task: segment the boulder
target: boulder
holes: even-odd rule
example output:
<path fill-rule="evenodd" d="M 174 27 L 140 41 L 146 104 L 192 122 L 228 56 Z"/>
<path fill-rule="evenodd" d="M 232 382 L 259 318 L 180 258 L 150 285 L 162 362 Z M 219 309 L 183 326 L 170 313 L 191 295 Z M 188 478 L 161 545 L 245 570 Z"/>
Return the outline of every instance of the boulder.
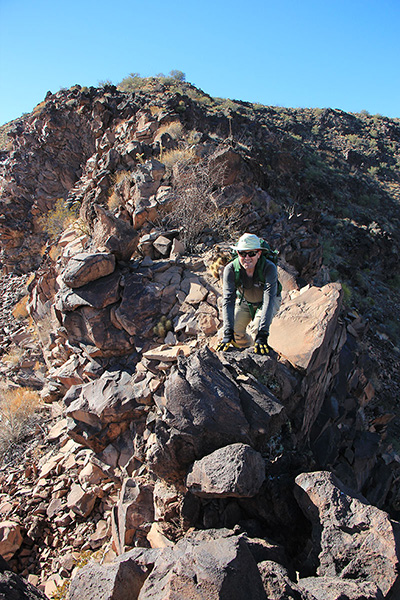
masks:
<path fill-rule="evenodd" d="M 87 565 L 78 571 L 71 581 L 69 593 L 69 600 L 133 600 L 137 599 L 141 588 L 153 563 L 141 565 L 139 560 L 135 561 L 128 558 L 111 564 L 102 565 L 92 562 Z M 141 550 L 140 553 L 145 552 Z"/>
<path fill-rule="evenodd" d="M 10 570 L 0 570 L 0 600 L 48 600 L 48 596 L 43 592 L 39 590 L 30 583 Z"/>
<path fill-rule="evenodd" d="M 343 579 L 336 577 L 310 577 L 298 580 L 298 587 L 303 593 L 308 592 L 314 600 L 343 600 L 344 597 L 347 600 L 383 600 L 384 596 L 376 584 L 371 581 L 367 581 L 347 579 Z"/>
<path fill-rule="evenodd" d="M 293 298 L 285 300 L 271 325 L 269 340 L 270 346 L 299 371 L 303 374 L 302 387 L 302 393 L 303 399 L 301 405 L 296 406 L 296 428 L 300 429 L 302 438 L 307 438 L 314 423 L 321 409 L 326 392 L 339 368 L 339 355 L 346 338 L 345 327 L 339 325 L 338 320 L 341 308 L 342 292 L 340 284 L 332 283 L 321 288 L 311 287 L 295 292 Z"/>
<path fill-rule="evenodd" d="M 189 304 L 198 304 L 204 301 L 208 293 L 208 291 L 205 287 L 198 283 L 192 282 L 190 286 L 189 292 L 184 301 Z"/>
<path fill-rule="evenodd" d="M 168 238 L 162 235 L 161 235 L 157 237 L 157 238 L 153 243 L 154 248 L 163 256 L 168 256 L 172 243 L 172 241 Z"/>
<path fill-rule="evenodd" d="M 61 313 L 61 318 L 62 324 L 67 332 L 69 343 L 78 345 L 82 344 L 94 347 L 97 353 L 91 352 L 92 356 L 119 356 L 133 351 L 135 347 L 133 338 L 121 325 L 115 317 L 115 310 L 118 305 L 111 305 L 101 309 L 97 309 L 90 306 L 82 306 L 75 310 Z"/>
<path fill-rule="evenodd" d="M 65 269 L 62 274 L 62 279 L 67 286 L 71 288 L 77 288 L 108 275 L 114 271 L 115 267 L 115 256 L 112 254 L 101 252 L 95 253 L 80 253 L 71 257 Z"/>
<path fill-rule="evenodd" d="M 136 273 L 130 273 L 125 279 L 122 299 L 120 304 L 113 313 L 117 324 L 122 328 L 130 335 L 140 335 L 145 336 L 152 328 L 155 315 L 159 314 L 160 301 L 157 288 L 154 284 L 144 282 L 142 277 Z"/>
<path fill-rule="evenodd" d="M 242 600 L 246 597 L 250 600 L 265 600 L 265 595 L 257 565 L 243 538 L 228 533 L 214 530 L 202 532 L 182 539 L 174 547 L 163 549 L 155 563 L 138 596 L 138 600 L 163 600 L 169 597 L 174 597 L 183 600 L 198 600 L 211 599 Z"/>
<path fill-rule="evenodd" d="M 195 462 L 189 472 L 186 481 L 187 488 L 195 495 L 202 497 L 251 497 L 257 494 L 265 478 L 265 463 L 260 453 L 252 449 L 248 444 L 236 443 L 219 449 L 200 460 Z"/>
<path fill-rule="evenodd" d="M 94 225 L 93 238 L 93 243 L 96 248 L 105 248 L 109 252 L 114 255 L 117 260 L 124 261 L 128 261 L 136 248 L 138 240 L 138 235 L 135 229 L 122 219 L 116 218 L 112 213 L 97 205 L 94 207 L 97 218 Z"/>
<path fill-rule="evenodd" d="M 114 508 L 113 512 L 112 527 L 114 544 L 118 554 L 122 554 L 125 550 L 127 546 L 132 546 L 135 537 L 137 538 L 138 530 L 142 533 L 147 534 L 150 529 L 150 525 L 154 518 L 153 493 L 153 485 L 142 478 L 128 478 L 123 483 L 118 504 Z"/>
<path fill-rule="evenodd" d="M 101 566 L 92 562 L 80 569 L 72 579 L 69 594 L 70 600 L 91 600 L 95 598 L 99 600 L 164 600 L 171 597 L 181 600 L 197 600 L 212 599 L 241 600 L 246 597 L 250 600 L 265 600 L 265 594 L 260 574 L 255 560 L 247 545 L 245 537 L 235 535 L 230 530 L 207 530 L 188 535 L 173 546 L 154 549 L 135 548 L 121 555 L 112 563 Z"/>
<path fill-rule="evenodd" d="M 386 513 L 371 505 L 359 494 L 354 493 L 345 486 L 330 472 L 324 471 L 297 475 L 295 494 L 304 513 L 313 524 L 313 546 L 315 550 L 314 560 L 318 575 L 324 577 L 332 577 L 373 582 L 378 586 L 385 597 L 398 581 L 399 559 L 397 548 L 399 537 L 398 526 L 390 520 Z"/>
<path fill-rule="evenodd" d="M 162 477 L 168 478 L 183 477 L 190 464 L 221 447 L 238 442 L 253 445 L 257 440 L 266 439 L 278 430 L 285 417 L 284 408 L 270 392 L 267 388 L 252 378 L 243 383 L 223 366 L 218 357 L 206 347 L 195 352 L 186 358 L 179 357 L 177 366 L 172 368 L 171 372 L 165 383 L 164 398 L 162 402 L 164 415 L 156 420 L 154 433 L 148 438 L 146 458 L 151 468 Z"/>
<path fill-rule="evenodd" d="M 66 414 L 70 418 L 69 427 L 69 435 L 78 442 L 91 448 L 96 452 L 100 452 L 121 435 L 128 427 L 130 422 L 134 417 L 138 418 L 143 417 L 143 406 L 134 398 L 132 378 L 127 372 L 118 371 L 114 373 L 106 373 L 98 379 L 83 385 L 73 386 L 64 397 L 64 402 L 67 407 Z"/>
<path fill-rule="evenodd" d="M 303 371 L 307 371 L 318 353 L 322 347 L 329 348 L 327 337 L 336 329 L 337 319 L 341 306 L 342 293 L 340 284 L 332 283 L 321 288 L 313 287 L 308 287 L 303 291 L 296 293 L 292 299 L 287 299 L 282 305 L 278 314 L 272 321 L 270 330 L 269 343 L 278 353 L 291 363 L 294 367 Z"/>
<path fill-rule="evenodd" d="M 149 360 L 156 360 L 166 362 L 176 362 L 179 356 L 189 356 L 192 350 L 192 349 L 189 345 L 181 344 L 167 345 L 169 344 L 162 344 L 143 353 L 143 357 Z"/>
<path fill-rule="evenodd" d="M 139 229 L 146 220 L 154 220 L 157 216 L 157 203 L 155 199 L 155 195 L 160 185 L 160 181 L 164 174 L 165 170 L 165 166 L 160 162 L 155 159 L 147 160 L 143 165 L 138 165 L 134 174 L 135 185 L 133 203 L 134 201 L 133 220 L 133 225 L 135 229 Z"/>
<path fill-rule="evenodd" d="M 87 518 L 93 510 L 96 500 L 96 495 L 92 492 L 86 491 L 78 484 L 74 483 L 71 487 L 71 490 L 68 495 L 67 500 L 67 504 L 68 508 L 78 515 L 83 518 Z"/>
<path fill-rule="evenodd" d="M 115 270 L 113 273 L 76 289 L 72 289 L 66 286 L 61 288 L 57 293 L 55 299 L 55 308 L 61 312 L 73 311 L 82 306 L 89 306 L 99 310 L 117 302 L 120 297 L 120 291 L 121 273 Z"/>
<path fill-rule="evenodd" d="M 211 168 L 216 178 L 221 180 L 221 183 L 225 186 L 229 186 L 235 183 L 238 179 L 240 174 L 242 163 L 242 159 L 239 153 L 236 152 L 230 148 L 220 148 L 211 156 Z"/>
<path fill-rule="evenodd" d="M 19 524 L 15 522 L 10 520 L 0 521 L 0 555 L 7 561 L 11 559 L 15 553 L 21 546 L 23 539 L 21 532 L 21 528 Z"/>
<path fill-rule="evenodd" d="M 254 188 L 244 183 L 237 183 L 235 184 L 225 186 L 220 192 L 212 195 L 212 200 L 218 210 L 221 210 L 233 207 L 239 209 L 242 205 L 247 204 L 251 201 L 255 193 Z"/>
<path fill-rule="evenodd" d="M 267 600 L 317 600 L 314 596 L 305 589 L 301 589 L 290 577 L 287 569 L 283 566 L 271 560 L 265 560 L 258 563 L 258 567 L 263 584 Z"/>

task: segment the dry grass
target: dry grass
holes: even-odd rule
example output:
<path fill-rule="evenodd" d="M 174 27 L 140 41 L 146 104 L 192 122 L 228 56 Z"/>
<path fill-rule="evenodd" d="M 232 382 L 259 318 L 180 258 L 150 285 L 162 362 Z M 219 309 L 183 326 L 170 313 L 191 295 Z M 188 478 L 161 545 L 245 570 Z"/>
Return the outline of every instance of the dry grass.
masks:
<path fill-rule="evenodd" d="M 9 450 L 11 446 L 16 444 L 32 431 L 37 415 L 42 403 L 38 392 L 27 388 L 4 388 L 0 393 L 0 458 Z"/>
<path fill-rule="evenodd" d="M 5 354 L 1 357 L 2 362 L 9 366 L 11 368 L 18 365 L 21 360 L 22 360 L 24 353 L 24 349 L 17 346 L 12 346 L 10 350 Z"/>
<path fill-rule="evenodd" d="M 188 164 L 194 162 L 197 158 L 193 149 L 191 148 L 185 148 L 181 149 L 176 149 L 170 150 L 164 153 L 162 157 L 162 161 L 166 167 L 171 169 L 173 166 L 179 163 L 180 167 Z"/>
<path fill-rule="evenodd" d="M 27 303 L 30 296 L 26 295 L 17 302 L 12 311 L 12 314 L 16 320 L 22 320 L 28 317 Z"/>
<path fill-rule="evenodd" d="M 115 184 L 119 184 L 125 180 L 127 180 L 125 179 L 131 180 L 132 176 L 132 173 L 126 170 L 120 170 L 115 173 Z"/>
<path fill-rule="evenodd" d="M 109 210 L 112 211 L 116 209 L 123 204 L 119 195 L 114 190 L 110 195 L 107 201 L 107 205 Z"/>
<path fill-rule="evenodd" d="M 157 116 L 163 112 L 164 112 L 165 109 L 163 107 L 157 106 L 150 106 L 150 111 L 152 115 L 153 116 Z"/>
<path fill-rule="evenodd" d="M 181 139 L 183 131 L 183 124 L 179 121 L 172 121 L 161 126 L 158 130 L 157 135 L 161 135 L 165 133 L 169 134 L 173 140 L 177 140 Z"/>

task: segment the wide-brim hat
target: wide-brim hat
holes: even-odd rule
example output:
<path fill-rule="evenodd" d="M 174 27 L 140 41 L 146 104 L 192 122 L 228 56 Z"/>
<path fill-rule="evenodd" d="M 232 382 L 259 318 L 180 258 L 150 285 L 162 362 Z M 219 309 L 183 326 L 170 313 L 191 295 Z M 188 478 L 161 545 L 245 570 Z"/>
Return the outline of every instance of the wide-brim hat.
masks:
<path fill-rule="evenodd" d="M 239 239 L 236 245 L 231 247 L 232 249 L 237 251 L 256 250 L 261 250 L 261 243 L 259 237 L 253 234 L 245 233 Z"/>

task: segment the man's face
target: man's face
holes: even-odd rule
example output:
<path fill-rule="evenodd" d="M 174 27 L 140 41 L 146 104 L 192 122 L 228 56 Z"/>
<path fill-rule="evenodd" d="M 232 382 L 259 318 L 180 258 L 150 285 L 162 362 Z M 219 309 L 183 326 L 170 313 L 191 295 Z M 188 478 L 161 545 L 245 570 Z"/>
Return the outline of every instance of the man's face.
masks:
<path fill-rule="evenodd" d="M 238 251 L 239 261 L 242 267 L 246 269 L 246 270 L 250 269 L 255 266 L 261 254 L 261 250 L 250 250 L 246 251 Z"/>

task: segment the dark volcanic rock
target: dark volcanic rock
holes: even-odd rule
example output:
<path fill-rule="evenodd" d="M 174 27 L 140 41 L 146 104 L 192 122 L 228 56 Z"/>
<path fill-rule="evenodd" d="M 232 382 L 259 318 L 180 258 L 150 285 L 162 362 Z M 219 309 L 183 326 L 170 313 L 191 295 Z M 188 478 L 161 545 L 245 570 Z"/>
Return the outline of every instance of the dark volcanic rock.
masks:
<path fill-rule="evenodd" d="M 285 417 L 284 408 L 270 392 L 267 388 L 255 380 L 242 386 L 222 365 L 219 358 L 205 347 L 186 359 L 179 359 L 177 367 L 173 369 L 165 385 L 164 416 L 156 422 L 155 434 L 149 441 L 147 448 L 147 460 L 154 471 L 166 478 L 181 476 L 192 462 L 224 446 L 238 442 L 253 445 L 261 434 L 266 440 L 278 429 Z M 259 415 L 259 419 L 253 419 L 253 415 Z"/>
<path fill-rule="evenodd" d="M 202 497 L 250 497 L 257 494 L 265 478 L 265 464 L 261 454 L 245 444 L 237 443 L 219 449 L 200 460 L 195 462 L 189 472 L 186 481 L 187 488 L 195 495 Z"/>
<path fill-rule="evenodd" d="M 47 600 L 47 596 L 42 592 L 10 570 L 10 568 L 5 560 L 0 555 L 0 600 Z"/>
<path fill-rule="evenodd" d="M 385 596 L 397 584 L 399 568 L 398 543 L 400 538 L 397 524 L 390 521 L 386 513 L 368 504 L 362 496 L 354 493 L 343 485 L 335 476 L 328 472 L 301 473 L 296 479 L 297 488 L 295 492 L 304 513 L 313 522 L 313 540 L 315 560 L 320 562 L 316 572 L 319 576 L 348 578 L 374 582 Z"/>

